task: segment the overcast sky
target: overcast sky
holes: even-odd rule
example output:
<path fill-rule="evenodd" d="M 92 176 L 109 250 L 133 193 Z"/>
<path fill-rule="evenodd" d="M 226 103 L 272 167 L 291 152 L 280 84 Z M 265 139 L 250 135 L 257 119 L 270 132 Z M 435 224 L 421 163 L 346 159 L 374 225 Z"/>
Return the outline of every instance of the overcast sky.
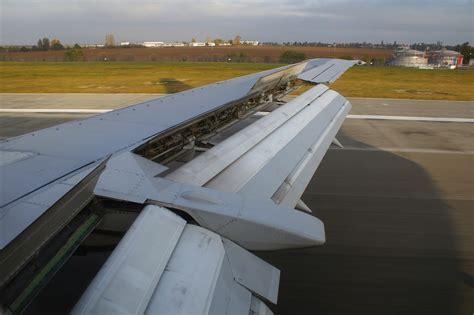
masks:
<path fill-rule="evenodd" d="M 203 40 L 207 37 L 229 39 L 238 34 L 245 39 L 282 42 L 288 41 L 352 42 L 357 41 L 377 42 L 383 41 L 405 43 L 443 41 L 446 45 L 468 41 L 474 43 L 473 7 L 474 0 L 419 0 L 415 1 L 401 0 L 286 0 L 216 0 L 212 1 L 132 0 L 1 0 L 1 44 L 35 44 L 39 37 L 59 38 L 63 43 L 102 43 L 107 33 L 114 34 L 116 41 L 178 41 Z"/>

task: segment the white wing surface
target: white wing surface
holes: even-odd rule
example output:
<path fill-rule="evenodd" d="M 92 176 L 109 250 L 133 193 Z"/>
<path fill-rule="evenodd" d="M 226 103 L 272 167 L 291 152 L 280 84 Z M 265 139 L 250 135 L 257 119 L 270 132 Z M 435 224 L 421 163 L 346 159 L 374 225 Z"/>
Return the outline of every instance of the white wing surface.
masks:
<path fill-rule="evenodd" d="M 89 234 L 97 229 L 127 232 L 74 308 L 74 314 L 272 314 L 268 304 L 277 304 L 279 271 L 247 250 L 275 250 L 322 245 L 325 241 L 324 225 L 321 220 L 294 207 L 310 211 L 300 198 L 352 106 L 345 98 L 320 83 L 331 83 L 356 62 L 331 59 L 314 59 L 308 61 L 186 91 L 82 120 L 68 123 L 0 142 L 1 197 L 0 222 L 0 301 L 2 308 L 13 313 L 21 312 Z M 318 84 L 296 98 L 287 96 L 305 81 Z M 137 215 L 130 227 L 123 220 Z"/>

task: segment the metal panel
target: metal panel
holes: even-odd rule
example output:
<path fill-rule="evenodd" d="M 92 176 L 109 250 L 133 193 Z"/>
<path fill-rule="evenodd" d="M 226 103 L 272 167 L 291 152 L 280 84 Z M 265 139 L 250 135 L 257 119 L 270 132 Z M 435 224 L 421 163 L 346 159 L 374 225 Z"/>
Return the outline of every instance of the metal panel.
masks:
<path fill-rule="evenodd" d="M 231 102 L 244 98 L 258 79 L 286 68 L 284 67 L 187 91 L 93 117 L 79 121 L 70 122 L 18 137 L 0 142 L 0 151 L 27 152 L 40 155 L 14 162 L 0 167 L 3 188 L 0 197 L 0 205 L 3 206 L 51 182 L 107 155 L 124 150 L 130 150 L 148 138 L 220 108 Z"/>
<path fill-rule="evenodd" d="M 178 183 L 162 178 L 147 178 L 153 184 L 154 190 L 147 186 L 136 189 L 125 189 L 121 187 L 119 191 L 113 191 L 109 188 L 96 187 L 95 193 L 100 196 L 116 198 L 124 200 L 133 200 L 138 197 L 149 200 L 146 202 L 182 210 L 191 215 L 200 225 L 229 238 L 247 249 L 256 250 L 268 250 L 304 247 L 318 245 L 325 242 L 324 227 L 323 223 L 318 219 L 290 208 L 281 207 L 276 205 L 269 199 L 254 198 L 240 194 L 219 191 L 201 187 Z M 129 174 L 117 172 L 114 181 L 135 187 L 133 182 L 128 181 Z M 128 193 L 120 194 L 123 189 Z"/>
<path fill-rule="evenodd" d="M 291 172 L 314 142 L 315 139 L 320 139 L 324 137 L 324 133 L 331 122 L 344 104 L 345 100 L 341 97 L 336 97 L 328 103 L 326 108 L 319 113 L 311 122 L 288 143 L 260 169 L 258 173 L 248 179 L 244 186 L 238 190 L 245 195 L 256 195 L 256 189 L 261 197 L 271 198 L 280 185 Z M 255 154 L 260 154 L 268 150 L 272 147 L 272 143 L 278 143 L 269 140 L 279 141 L 276 133 L 274 139 L 269 139 L 268 146 L 262 147 L 260 152 L 255 152 Z M 326 149 L 318 152 L 322 159 L 326 151 Z M 274 145 L 278 149 L 278 144 Z M 249 152 L 249 159 L 251 157 Z"/>
<path fill-rule="evenodd" d="M 7 282 L 33 258 L 63 228 L 91 201 L 94 196 L 92 192 L 100 173 L 105 167 L 105 161 L 96 164 L 86 172 L 82 172 L 82 178 L 77 184 L 73 186 L 62 183 L 50 185 L 36 194 L 27 197 L 25 201 L 15 205 L 19 205 L 20 209 L 14 209 L 1 218 L 0 233 L 8 232 L 7 236 L 2 235 L 2 246 L 4 246 L 0 252 L 0 288 Z M 14 233 L 25 224 L 26 219 L 32 222 L 30 228 L 15 238 Z M 29 199 L 36 203 L 28 203 Z M 44 213 L 39 213 L 46 209 L 49 209 Z M 14 238 L 11 242 L 8 238 Z"/>
<path fill-rule="evenodd" d="M 0 172 L 0 184 L 1 188 L 0 192 L 1 196 L 0 210 L 2 214 L 5 206 L 23 196 L 43 186 L 45 182 L 48 183 L 55 180 L 59 177 L 68 174 L 71 166 L 76 169 L 82 166 L 82 162 L 72 159 L 65 159 L 60 157 L 41 155 L 35 155 L 1 167 Z M 37 165 L 43 166 L 39 169 Z"/>
<path fill-rule="evenodd" d="M 5 166 L 12 163 L 29 158 L 32 156 L 36 155 L 38 153 L 28 152 L 8 151 L 0 151 L 0 166 Z"/>
<path fill-rule="evenodd" d="M 224 247 L 234 276 L 234 280 L 236 281 L 254 293 L 262 297 L 275 304 L 277 303 L 278 295 L 278 287 L 280 275 L 280 271 L 274 267 L 230 241 L 223 238 Z"/>
<path fill-rule="evenodd" d="M 208 314 L 211 304 L 220 270 L 225 253 L 220 237 L 216 234 L 199 227 L 191 225 L 186 225 L 182 235 L 152 296 L 145 313 L 150 314 Z"/>
<path fill-rule="evenodd" d="M 37 219 L 49 208 L 74 187 L 74 185 L 82 180 L 94 170 L 97 165 L 97 163 L 76 174 L 74 173 L 63 181 L 59 181 L 51 184 L 28 195 L 19 202 L 11 203 L 4 207 L 0 208 L 0 249 L 4 247 L 18 235 L 22 231 Z M 8 186 L 1 188 L 9 192 Z M 58 163 L 60 168 L 62 163 Z M 11 182 L 12 186 L 15 181 Z M 55 171 L 53 169 L 49 171 Z"/>
<path fill-rule="evenodd" d="M 153 206 L 147 206 L 143 210 L 107 261 L 74 308 L 71 314 L 143 314 L 147 307 L 153 295 L 158 282 L 163 276 L 165 268 L 182 233 L 186 223 L 183 219 L 164 208 Z"/>
<path fill-rule="evenodd" d="M 332 67 L 334 65 L 331 63 L 327 63 L 325 64 L 306 71 L 302 73 L 298 76 L 299 79 L 308 81 L 312 80 L 319 75 L 320 75 Z"/>
<path fill-rule="evenodd" d="M 274 111 L 221 143 L 166 176 L 168 178 L 177 181 L 201 186 L 205 184 L 220 173 L 231 164 L 286 122 L 306 107 L 312 101 L 329 89 L 326 86 L 322 85 L 313 88 L 284 105 Z M 220 187 L 225 190 L 230 191 L 224 187 Z"/>
<path fill-rule="evenodd" d="M 113 156 L 107 163 L 106 169 L 100 177 L 95 189 L 97 191 L 102 191 L 113 199 L 120 199 L 127 195 L 127 200 L 137 203 L 144 203 L 149 195 L 153 195 L 154 191 L 152 184 L 147 178 L 153 177 L 167 170 L 167 167 L 151 161 L 130 152 L 124 152 Z M 127 173 L 126 178 L 120 176 Z"/>
<path fill-rule="evenodd" d="M 273 315 L 273 312 L 266 306 L 264 302 L 253 296 L 252 296 L 250 309 L 249 314 L 250 315 Z"/>
<path fill-rule="evenodd" d="M 351 107 L 350 103 L 346 102 L 345 106 L 340 111 L 324 132 L 307 152 L 303 158 L 282 184 L 272 197 L 275 202 L 285 206 L 294 207 L 297 203 L 310 181 L 331 143 L 338 131 Z"/>
<path fill-rule="evenodd" d="M 210 306 L 209 313 L 211 315 L 220 315 L 224 314 L 229 315 L 238 315 L 236 314 L 248 315 L 250 307 L 252 295 L 250 291 L 236 282 L 235 281 L 228 259 L 224 259 L 216 285 L 213 298 Z"/>
<path fill-rule="evenodd" d="M 303 67 L 307 70 L 329 63 L 329 60 L 312 60 L 300 64 L 278 68 L 210 85 L 146 102 L 79 121 L 70 122 L 61 125 L 0 142 L 0 151 L 17 152 L 26 152 L 30 155 L 3 163 L 0 167 L 2 189 L 0 195 L 0 206 L 4 207 L 11 202 L 22 202 L 21 198 L 83 167 L 101 159 L 110 154 L 125 151 L 130 151 L 151 137 L 158 135 L 222 108 L 233 102 L 244 99 L 250 93 L 255 93 L 279 80 L 286 80 L 300 72 Z"/>
<path fill-rule="evenodd" d="M 249 151 L 243 155 L 235 162 L 206 184 L 207 187 L 228 191 L 239 191 L 247 195 L 259 196 L 261 198 L 270 198 L 305 152 L 314 143 L 314 138 L 318 136 L 344 103 L 344 99 L 338 97 L 337 93 L 333 91 L 328 91 L 287 122 Z"/>
<path fill-rule="evenodd" d="M 279 280 L 279 271 L 259 258 L 219 235 L 203 228 L 189 224 L 185 225 L 184 221 L 166 209 L 152 206 L 147 206 L 138 217 L 130 229 L 89 286 L 73 310 L 72 314 L 230 314 L 249 314 L 250 310 L 263 311 L 268 309 L 260 300 L 252 296 L 252 292 L 276 303 Z"/>
<path fill-rule="evenodd" d="M 305 69 L 298 77 L 299 79 L 307 81 L 314 83 L 332 83 L 344 73 L 348 69 L 360 61 L 354 60 L 328 59 L 315 59 L 310 61 L 309 61 Z"/>

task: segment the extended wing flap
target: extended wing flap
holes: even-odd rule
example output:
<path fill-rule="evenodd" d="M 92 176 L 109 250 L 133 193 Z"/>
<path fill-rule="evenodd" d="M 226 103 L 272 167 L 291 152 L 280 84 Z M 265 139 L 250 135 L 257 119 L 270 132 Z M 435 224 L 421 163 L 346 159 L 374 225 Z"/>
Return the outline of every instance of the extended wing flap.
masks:
<path fill-rule="evenodd" d="M 181 218 L 165 208 L 154 206 L 146 206 L 142 211 L 130 229 L 104 265 L 74 308 L 72 314 L 243 314 L 247 314 L 261 304 L 260 295 L 276 304 L 279 279 L 279 271 L 257 257 L 215 233 L 200 227 L 188 224 Z M 260 283 L 241 273 L 253 266 L 258 268 L 252 273 L 259 272 L 271 278 Z M 267 308 L 260 306 L 263 311 Z"/>

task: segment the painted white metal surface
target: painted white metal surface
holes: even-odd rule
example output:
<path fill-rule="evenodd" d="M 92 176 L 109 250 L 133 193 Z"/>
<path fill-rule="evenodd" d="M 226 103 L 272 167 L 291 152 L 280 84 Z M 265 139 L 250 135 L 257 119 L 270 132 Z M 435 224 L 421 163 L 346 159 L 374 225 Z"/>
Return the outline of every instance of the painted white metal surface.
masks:
<path fill-rule="evenodd" d="M 148 314 L 208 314 L 225 252 L 221 239 L 218 235 L 196 226 L 191 225 L 187 225 L 159 282 L 155 290 L 145 313 Z"/>
<path fill-rule="evenodd" d="M 0 166 L 4 166 L 13 163 L 17 162 L 21 160 L 26 159 L 35 155 L 37 154 L 33 152 L 12 151 L 0 151 Z"/>
<path fill-rule="evenodd" d="M 235 314 L 248 314 L 251 306 L 252 293 L 234 280 L 234 276 L 227 256 L 223 261 L 220 272 L 216 285 L 213 298 L 210 307 L 209 314 L 216 315 L 226 314 L 230 315 Z"/>
<path fill-rule="evenodd" d="M 321 58 L 309 61 L 307 66 L 305 70 L 298 76 L 299 79 L 315 83 L 331 83 L 338 79 L 345 71 L 354 65 L 360 62 L 357 60 L 351 60 L 331 59 L 327 59 Z"/>
<path fill-rule="evenodd" d="M 283 75 L 288 67 L 283 67 L 186 91 L 99 115 L 83 120 L 70 122 L 14 138 L 0 141 L 0 151 L 9 152 L 30 152 L 36 154 L 31 157 L 1 166 L 0 216 L 4 216 L 4 208 L 8 206 L 12 209 L 28 195 L 86 166 L 114 153 L 130 151 L 150 138 L 187 123 L 197 118 L 222 108 L 233 102 L 245 99 L 252 88 L 260 78 L 279 72 Z M 16 221 L 8 221 L 12 231 L 17 235 L 24 230 L 25 226 L 15 226 Z M 40 207 L 29 216 L 34 220 L 46 210 Z"/>
<path fill-rule="evenodd" d="M 330 146 L 332 141 L 343 123 L 345 117 L 350 110 L 351 106 L 349 102 L 346 102 L 335 117 L 331 121 L 324 131 L 318 136 L 316 141 L 307 151 L 303 157 L 277 190 L 272 197 L 272 200 L 279 204 L 291 207 L 295 206 L 309 183 L 319 165 Z"/>
<path fill-rule="evenodd" d="M 120 199 L 126 196 L 128 201 L 139 203 L 144 203 L 149 195 L 154 193 L 153 187 L 149 179 L 167 170 L 165 166 L 153 162 L 130 152 L 122 152 L 111 157 L 107 164 L 106 171 L 102 173 L 96 186 L 96 191 L 101 190 L 105 192 L 109 198 Z"/>
<path fill-rule="evenodd" d="M 70 174 L 88 166 L 112 154 L 131 151 L 151 138 L 183 125 L 198 118 L 224 108 L 233 102 L 241 101 L 262 91 L 261 87 L 270 87 L 275 84 L 283 83 L 301 73 L 334 61 L 330 59 L 319 59 L 270 70 L 182 92 L 78 121 L 70 122 L 14 138 L 0 141 L 0 152 L 31 152 L 32 156 L 6 164 L 0 165 L 1 178 L 0 203 L 0 217 L 6 217 L 5 209 L 18 209 L 31 194 L 63 179 Z M 17 220 L 8 216 L 8 224 L 14 236 L 20 234 L 28 225 L 16 225 Z M 27 210 L 30 223 L 50 207 L 36 207 L 33 211 Z M 19 211 L 17 216 L 23 216 L 24 212 Z M 223 159 L 223 164 L 228 163 L 229 159 Z M 8 239 L 2 242 L 6 244 L 12 240 Z M 49 206 L 56 201 L 50 200 Z"/>
<path fill-rule="evenodd" d="M 0 209 L 0 249 L 2 249 L 18 235 L 18 229 L 24 230 L 32 223 L 45 211 L 57 202 L 77 184 L 95 169 L 101 163 L 96 163 L 84 169 L 77 171 L 61 180 L 55 182 L 26 196 L 19 202 L 10 204 Z M 83 207 L 84 205 L 78 205 L 76 207 Z M 1 178 L 5 174 L 0 174 Z M 5 189 L 3 185 L 0 189 Z M 5 179 L 0 178 L 1 182 Z"/>
<path fill-rule="evenodd" d="M 277 303 L 278 297 L 278 286 L 280 275 L 280 271 L 259 258 L 250 253 L 229 240 L 223 239 L 224 246 L 232 271 L 235 281 L 248 289 L 253 293 L 275 304 Z"/>
<path fill-rule="evenodd" d="M 264 198 L 270 198 L 279 190 L 281 185 L 290 183 L 287 188 L 280 191 L 275 199 L 281 202 L 299 176 L 311 178 L 339 128 L 345 116 L 350 109 L 350 104 L 343 98 L 333 91 L 327 91 L 325 87 L 316 87 L 306 93 L 265 116 L 253 124 L 227 139 L 170 174 L 166 177 L 174 180 L 231 192 L 240 192 L 248 196 Z M 301 180 L 299 185 L 293 186 L 292 194 L 285 206 L 294 207 L 307 185 L 307 180 Z M 312 167 L 304 169 L 307 164 Z M 266 128 L 269 124 L 273 128 Z"/>
<path fill-rule="evenodd" d="M 289 120 L 274 132 L 245 154 L 205 185 L 208 187 L 228 191 L 238 191 L 248 196 L 259 196 L 263 198 L 271 198 L 275 192 L 313 143 L 315 139 L 321 139 L 329 123 L 337 114 L 345 104 L 345 100 L 334 91 L 328 91 Z M 322 157 L 326 150 L 319 152 Z"/>
<path fill-rule="evenodd" d="M 273 315 L 273 313 L 266 304 L 254 296 L 252 296 L 250 310 L 249 315 Z"/>
<path fill-rule="evenodd" d="M 96 186 L 95 194 L 102 197 L 151 205 L 146 206 L 75 307 L 74 314 L 227 314 L 272 314 L 262 300 L 277 303 L 279 271 L 240 247 L 253 250 L 271 250 L 312 246 L 325 243 L 324 224 L 317 218 L 293 209 L 333 139 L 350 107 L 344 98 L 324 86 L 317 86 L 291 102 L 270 113 L 164 178 L 156 176 L 166 171 L 165 167 L 129 152 L 152 137 L 223 108 L 230 103 L 286 81 L 301 72 L 316 82 L 331 82 L 344 71 L 345 63 L 314 60 L 192 90 L 108 113 L 78 122 L 72 122 L 0 143 L 0 150 L 10 153 L 0 171 L 13 181 L 6 192 L 2 190 L 1 227 L 12 226 L 1 231 L 2 247 L 9 242 L 79 181 L 86 168 L 114 153 Z M 201 227 L 188 224 L 179 216 L 163 207 L 167 207 L 188 213 Z M 15 208 L 25 203 L 24 209 Z M 24 181 L 33 175 L 31 182 Z M 22 155 L 14 152 L 30 152 Z"/>
<path fill-rule="evenodd" d="M 202 226 L 218 233 L 251 250 L 271 250 L 304 247 L 319 245 L 325 242 L 324 224 L 318 219 L 314 217 L 287 207 L 282 207 L 277 205 L 269 199 L 263 199 L 196 186 L 178 183 L 159 177 L 147 179 L 153 186 L 142 180 L 138 186 L 135 180 L 130 180 L 130 174 L 119 172 L 110 176 L 109 181 L 122 183 L 120 190 L 111 191 L 112 187 L 105 189 L 98 184 L 95 191 L 97 195 L 110 198 L 133 201 L 138 199 L 149 200 L 146 202 L 182 210 L 188 213 Z M 102 175 L 108 176 L 107 168 Z"/>
<path fill-rule="evenodd" d="M 249 314 L 252 308 L 256 310 L 264 310 L 268 309 L 261 300 L 251 294 L 254 293 L 274 303 L 277 301 L 279 277 L 279 271 L 267 263 L 227 239 L 221 238 L 218 234 L 197 226 L 188 224 L 181 218 L 165 208 L 154 206 L 146 206 L 97 275 L 74 308 L 71 314 L 230 314 Z"/>
<path fill-rule="evenodd" d="M 210 180 L 222 172 L 227 167 L 234 162 L 244 154 L 298 113 L 303 110 L 306 106 L 328 90 L 327 86 L 321 85 L 311 89 L 262 118 L 206 152 L 202 154 L 166 176 L 168 178 L 175 181 L 201 186 L 206 184 Z"/>
<path fill-rule="evenodd" d="M 186 222 L 180 217 L 166 209 L 155 206 L 147 206 L 143 210 L 107 261 L 74 308 L 71 314 L 143 314 L 148 306 L 149 301 L 162 274 L 184 229 Z"/>

